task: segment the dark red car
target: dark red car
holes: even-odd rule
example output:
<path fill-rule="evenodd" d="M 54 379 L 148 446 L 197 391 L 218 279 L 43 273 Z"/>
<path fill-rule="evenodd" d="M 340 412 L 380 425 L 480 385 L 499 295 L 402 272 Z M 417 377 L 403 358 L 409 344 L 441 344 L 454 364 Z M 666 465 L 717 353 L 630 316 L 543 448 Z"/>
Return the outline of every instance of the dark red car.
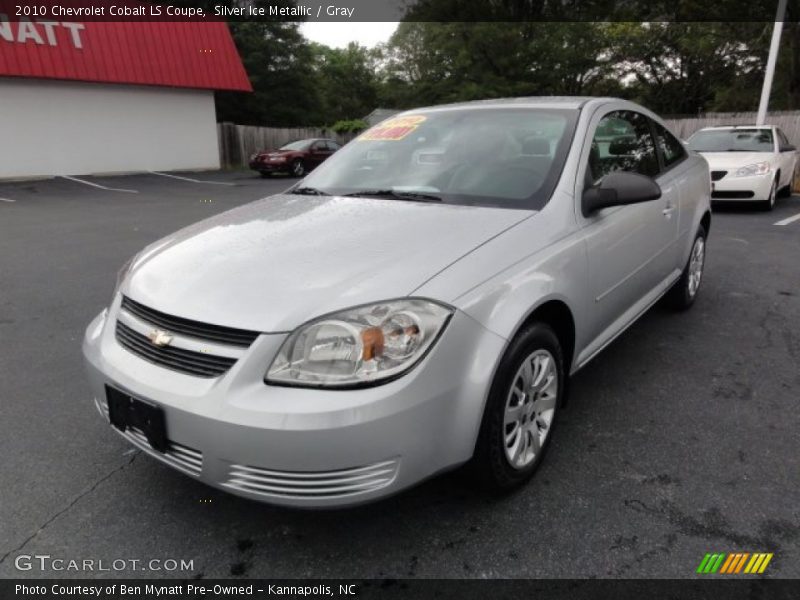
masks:
<path fill-rule="evenodd" d="M 250 168 L 259 172 L 263 177 L 267 177 L 274 173 L 287 173 L 295 177 L 301 177 L 312 170 L 339 149 L 341 145 L 331 139 L 317 138 L 301 140 L 289 143 L 276 150 L 264 151 L 254 154 L 251 158 L 249 164 Z"/>

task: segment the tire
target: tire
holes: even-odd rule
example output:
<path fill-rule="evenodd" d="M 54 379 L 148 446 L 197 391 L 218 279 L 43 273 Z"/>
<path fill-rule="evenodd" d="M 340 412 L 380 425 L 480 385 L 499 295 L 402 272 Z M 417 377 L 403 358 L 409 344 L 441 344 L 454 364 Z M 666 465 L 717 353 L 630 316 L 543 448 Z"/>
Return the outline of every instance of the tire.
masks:
<path fill-rule="evenodd" d="M 530 479 L 540 464 L 549 445 L 565 389 L 564 363 L 561 345 L 554 331 L 547 324 L 536 322 L 521 330 L 509 346 L 500 363 L 489 393 L 474 454 L 470 465 L 470 471 L 479 484 L 494 491 L 508 491 L 520 486 Z M 538 390 L 531 395 L 531 386 Z"/>
<path fill-rule="evenodd" d="M 696 299 L 698 294 L 704 271 L 706 252 L 706 231 L 701 224 L 696 234 L 688 260 L 680 277 L 667 294 L 667 302 L 675 310 L 685 310 L 692 306 Z M 699 273 L 698 266 L 699 259 Z"/>
<path fill-rule="evenodd" d="M 291 173 L 293 177 L 300 178 L 304 176 L 306 172 L 305 166 L 301 159 L 295 159 L 291 165 Z"/>
<path fill-rule="evenodd" d="M 766 200 L 762 201 L 761 206 L 764 211 L 772 211 L 775 206 L 777 194 L 777 177 L 773 180 L 769 196 Z"/>

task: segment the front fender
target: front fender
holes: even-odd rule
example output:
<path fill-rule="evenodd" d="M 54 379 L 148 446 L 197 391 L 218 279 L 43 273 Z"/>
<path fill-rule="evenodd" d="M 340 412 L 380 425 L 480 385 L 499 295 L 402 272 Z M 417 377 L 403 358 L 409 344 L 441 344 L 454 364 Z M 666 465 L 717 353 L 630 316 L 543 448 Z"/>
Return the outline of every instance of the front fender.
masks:
<path fill-rule="evenodd" d="M 574 230 L 564 235 L 565 228 L 549 227 L 543 214 L 530 219 L 459 262 L 414 293 L 443 298 L 492 332 L 509 341 L 536 309 L 551 300 L 557 300 L 565 304 L 572 314 L 575 327 L 574 356 L 587 342 L 584 332 L 589 331 L 592 297 L 585 244 L 579 231 Z M 519 255 L 519 247 L 531 246 L 532 239 L 538 239 L 538 249 L 497 271 L 495 266 L 505 257 Z M 467 280 L 477 282 L 470 288 L 456 293 L 459 283 Z M 476 279 L 474 273 L 490 273 L 485 280 Z M 556 232 L 546 236 L 544 232 L 561 230 L 563 236 L 558 238 Z"/>

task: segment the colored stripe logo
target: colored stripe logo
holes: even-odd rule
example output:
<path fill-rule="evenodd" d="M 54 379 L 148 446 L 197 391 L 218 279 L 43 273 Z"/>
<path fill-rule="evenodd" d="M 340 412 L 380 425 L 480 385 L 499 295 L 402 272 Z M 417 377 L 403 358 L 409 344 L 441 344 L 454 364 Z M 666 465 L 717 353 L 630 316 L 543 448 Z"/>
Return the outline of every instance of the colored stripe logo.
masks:
<path fill-rule="evenodd" d="M 773 557 L 773 553 L 707 553 L 702 560 L 696 571 L 699 574 L 713 574 L 717 573 L 724 574 L 760 574 L 764 572 L 767 566 Z"/>

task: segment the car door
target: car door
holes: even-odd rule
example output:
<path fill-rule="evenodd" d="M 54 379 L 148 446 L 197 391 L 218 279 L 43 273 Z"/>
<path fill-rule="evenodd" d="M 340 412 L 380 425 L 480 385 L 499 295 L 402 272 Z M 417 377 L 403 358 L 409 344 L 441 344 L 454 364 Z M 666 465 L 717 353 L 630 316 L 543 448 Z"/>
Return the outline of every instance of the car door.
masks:
<path fill-rule="evenodd" d="M 645 115 L 631 110 L 618 110 L 595 116 L 589 128 L 590 139 L 585 159 L 582 191 L 612 171 L 621 170 L 632 171 L 654 177 L 662 189 L 662 197 L 656 200 L 624 206 L 610 207 L 585 215 L 581 211 L 578 216 L 584 237 L 591 281 L 592 320 L 590 338 L 595 340 L 587 350 L 601 347 L 654 299 L 675 271 L 675 242 L 677 229 L 678 185 L 668 173 L 662 174 L 651 122 Z"/>
<path fill-rule="evenodd" d="M 330 156 L 332 153 L 328 147 L 326 140 L 318 140 L 311 145 L 311 153 L 313 165 L 317 166 Z"/>
<path fill-rule="evenodd" d="M 325 140 L 325 147 L 326 153 L 323 161 L 333 155 L 340 147 L 340 146 L 331 140 Z"/>
<path fill-rule="evenodd" d="M 686 237 L 695 235 L 693 220 L 696 214 L 696 203 L 701 199 L 686 192 L 691 186 L 692 174 L 687 151 L 683 143 L 657 121 L 651 121 L 656 140 L 661 170 L 656 180 L 662 190 L 662 198 L 666 199 L 671 206 L 672 212 L 665 205 L 664 214 L 674 227 L 673 236 L 674 242 L 671 247 L 664 251 L 663 257 L 667 274 L 674 270 L 683 268 L 680 249 L 686 247 L 687 242 Z"/>
<path fill-rule="evenodd" d="M 777 146 L 780 157 L 779 157 L 781 172 L 781 180 L 779 184 L 780 187 L 791 185 L 794 175 L 797 157 L 795 147 L 789 141 L 781 129 L 776 128 L 777 140 Z"/>

